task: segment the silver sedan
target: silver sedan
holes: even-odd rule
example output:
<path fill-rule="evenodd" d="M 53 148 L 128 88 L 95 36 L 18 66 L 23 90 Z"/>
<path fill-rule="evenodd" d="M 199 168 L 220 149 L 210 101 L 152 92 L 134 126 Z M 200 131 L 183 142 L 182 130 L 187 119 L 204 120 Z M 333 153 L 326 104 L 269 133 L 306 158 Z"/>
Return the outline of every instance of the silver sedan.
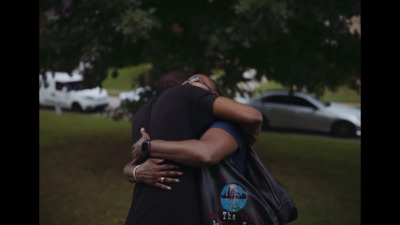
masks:
<path fill-rule="evenodd" d="M 324 132 L 328 132 L 336 136 L 342 137 L 361 136 L 361 110 L 355 107 L 333 102 L 324 102 L 306 93 L 298 92 L 291 93 L 286 90 L 280 90 L 278 91 L 268 91 L 241 102 L 249 105 L 257 109 L 263 114 L 264 120 L 263 128 L 274 128 L 297 129 Z"/>

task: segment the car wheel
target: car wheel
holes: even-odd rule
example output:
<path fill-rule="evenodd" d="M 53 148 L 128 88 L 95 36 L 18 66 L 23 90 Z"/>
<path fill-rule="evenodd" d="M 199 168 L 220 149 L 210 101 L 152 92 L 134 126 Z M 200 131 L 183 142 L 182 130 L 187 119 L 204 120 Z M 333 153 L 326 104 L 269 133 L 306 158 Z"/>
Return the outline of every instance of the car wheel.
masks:
<path fill-rule="evenodd" d="M 341 137 L 353 137 L 355 134 L 355 130 L 356 132 L 355 126 L 349 122 L 345 121 L 339 121 L 332 125 L 331 132 L 334 136 Z"/>
<path fill-rule="evenodd" d="M 79 103 L 73 103 L 72 106 L 72 110 L 76 112 L 82 112 L 82 108 Z"/>

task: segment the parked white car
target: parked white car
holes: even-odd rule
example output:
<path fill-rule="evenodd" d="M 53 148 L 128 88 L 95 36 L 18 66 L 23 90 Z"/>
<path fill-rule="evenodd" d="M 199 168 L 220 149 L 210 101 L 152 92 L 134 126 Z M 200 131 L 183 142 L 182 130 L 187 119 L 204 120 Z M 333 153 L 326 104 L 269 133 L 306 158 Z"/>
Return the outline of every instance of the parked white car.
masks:
<path fill-rule="evenodd" d="M 72 76 L 64 72 L 55 72 L 53 77 L 52 72 L 48 72 L 43 76 L 39 74 L 39 106 L 55 107 L 59 106 L 62 108 L 76 111 L 80 111 L 103 110 L 109 103 L 109 99 L 108 92 L 103 88 L 97 87 L 89 89 L 84 87 L 82 82 L 83 80 L 83 76 L 79 74 L 72 74 Z"/>
<path fill-rule="evenodd" d="M 140 99 L 140 94 L 145 92 L 147 91 L 151 91 L 151 87 L 150 86 L 146 86 L 144 87 L 140 87 L 136 89 L 131 91 L 127 91 L 119 93 L 119 98 L 121 102 L 128 101 L 139 101 Z"/>
<path fill-rule="evenodd" d="M 238 99 L 237 101 L 251 106 L 259 110 L 262 114 L 264 118 L 264 128 L 279 128 L 305 130 L 324 132 L 329 132 L 336 136 L 346 137 L 355 136 L 361 136 L 361 112 L 359 108 L 333 102 L 324 102 L 316 98 L 309 94 L 300 92 L 293 92 L 292 94 L 286 90 L 280 90 L 276 91 L 268 91 L 248 99 Z"/>

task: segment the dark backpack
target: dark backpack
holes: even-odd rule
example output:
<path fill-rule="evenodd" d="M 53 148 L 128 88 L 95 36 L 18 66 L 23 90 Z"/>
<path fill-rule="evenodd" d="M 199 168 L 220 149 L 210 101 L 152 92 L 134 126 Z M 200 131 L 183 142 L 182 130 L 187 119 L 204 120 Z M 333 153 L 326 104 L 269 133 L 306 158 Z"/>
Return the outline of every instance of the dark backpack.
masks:
<path fill-rule="evenodd" d="M 229 157 L 223 160 L 216 165 L 208 167 L 201 168 L 200 177 L 200 199 L 201 225 L 244 224 L 251 225 L 255 224 L 264 225 L 281 225 L 297 219 L 298 215 L 297 209 L 293 200 L 287 191 L 278 180 L 276 180 L 263 164 L 253 149 L 248 147 L 246 163 L 246 173 L 243 175 L 236 169 L 231 158 Z"/>

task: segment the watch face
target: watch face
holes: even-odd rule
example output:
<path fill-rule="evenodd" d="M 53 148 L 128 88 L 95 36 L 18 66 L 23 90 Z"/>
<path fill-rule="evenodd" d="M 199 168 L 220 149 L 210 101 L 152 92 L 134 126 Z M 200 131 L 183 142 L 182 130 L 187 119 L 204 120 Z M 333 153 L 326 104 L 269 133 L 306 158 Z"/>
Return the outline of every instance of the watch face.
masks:
<path fill-rule="evenodd" d="M 149 142 L 150 142 L 149 140 L 145 140 L 142 144 L 142 151 L 145 156 L 148 156 L 149 154 Z"/>

